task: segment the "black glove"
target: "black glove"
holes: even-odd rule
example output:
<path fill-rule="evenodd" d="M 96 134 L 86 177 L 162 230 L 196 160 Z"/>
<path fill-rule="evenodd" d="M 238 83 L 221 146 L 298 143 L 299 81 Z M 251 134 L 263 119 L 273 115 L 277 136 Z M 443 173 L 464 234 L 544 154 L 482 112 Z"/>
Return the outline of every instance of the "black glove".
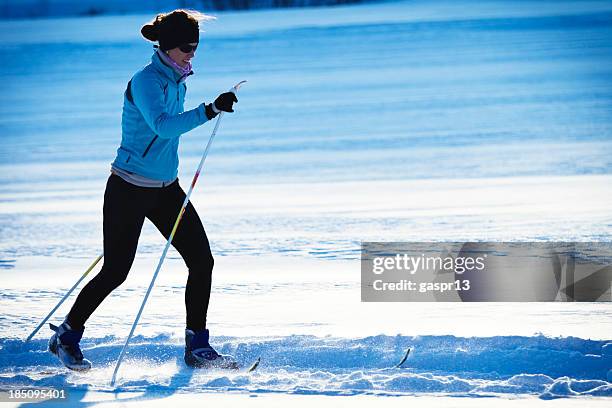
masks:
<path fill-rule="evenodd" d="M 226 92 L 219 95 L 215 101 L 213 106 L 217 108 L 216 110 L 228 112 L 234 112 L 233 108 L 233 103 L 238 102 L 236 95 L 232 92 Z"/>
<path fill-rule="evenodd" d="M 206 114 L 209 120 L 213 118 L 222 111 L 227 112 L 234 112 L 233 107 L 233 103 L 238 102 L 236 95 L 232 92 L 226 92 L 219 95 L 212 104 L 205 105 Z"/>

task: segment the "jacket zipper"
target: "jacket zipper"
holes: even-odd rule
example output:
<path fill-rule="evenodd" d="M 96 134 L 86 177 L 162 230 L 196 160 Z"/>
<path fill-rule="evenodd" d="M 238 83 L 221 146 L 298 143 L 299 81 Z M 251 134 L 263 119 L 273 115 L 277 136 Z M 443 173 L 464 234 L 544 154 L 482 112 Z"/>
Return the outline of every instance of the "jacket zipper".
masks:
<path fill-rule="evenodd" d="M 158 135 L 155 135 L 155 136 L 148 145 L 143 154 L 142 155 L 143 159 L 146 156 L 153 144 L 158 137 Z"/>

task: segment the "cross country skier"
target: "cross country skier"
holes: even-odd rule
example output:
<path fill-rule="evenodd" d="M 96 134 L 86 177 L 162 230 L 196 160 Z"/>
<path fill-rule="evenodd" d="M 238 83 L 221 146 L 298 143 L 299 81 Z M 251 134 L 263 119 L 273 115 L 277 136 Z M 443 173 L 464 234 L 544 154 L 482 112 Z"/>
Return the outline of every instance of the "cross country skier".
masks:
<path fill-rule="evenodd" d="M 185 80 L 193 73 L 191 63 L 199 42 L 199 23 L 211 18 L 195 11 L 176 10 L 170 13 L 157 15 L 155 19 L 141 28 L 143 37 L 158 44 L 149 64 L 135 74 L 129 82 L 125 93 L 122 117 L 122 139 L 106 185 L 103 212 L 104 262 L 102 269 L 82 290 L 64 321 L 59 327 L 51 326 L 55 331 L 49 342 L 49 350 L 56 355 L 67 368 L 84 371 L 91 367 L 91 362 L 84 358 L 79 346 L 84 330 L 85 322 L 106 297 L 125 280 L 132 265 L 144 220 L 148 218 L 167 239 L 186 196 L 178 181 L 178 148 L 180 136 L 212 119 L 220 112 L 233 112 L 233 104 L 238 100 L 233 92 L 222 93 L 210 104 L 203 103 L 187 112 L 183 108 L 186 90 Z M 237 364 L 232 357 L 219 355 L 209 343 L 209 333 L 206 322 L 211 286 L 211 278 L 214 261 L 203 225 L 193 205 L 189 202 L 172 242 L 184 260 L 189 270 L 185 293 L 186 316 L 185 363 L 192 367 L 210 367 L 233 368 Z"/>

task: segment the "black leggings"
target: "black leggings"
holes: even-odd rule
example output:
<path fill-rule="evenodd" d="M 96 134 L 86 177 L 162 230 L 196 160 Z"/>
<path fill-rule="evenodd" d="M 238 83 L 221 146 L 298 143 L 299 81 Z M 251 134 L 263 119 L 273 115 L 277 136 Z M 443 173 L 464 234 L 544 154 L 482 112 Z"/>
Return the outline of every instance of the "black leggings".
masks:
<path fill-rule="evenodd" d="M 135 257 L 138 241 L 145 217 L 149 219 L 164 236 L 168 239 L 186 195 L 179 185 L 178 180 L 165 187 L 157 188 L 139 187 L 125 181 L 119 176 L 112 174 L 107 182 L 104 198 L 103 219 L 104 247 L 104 263 L 100 272 L 82 289 L 67 317 L 68 322 L 73 329 L 81 329 L 90 316 L 106 297 L 126 279 Z M 193 330 L 203 330 L 206 326 L 206 319 L 211 287 L 211 277 L 214 262 L 207 237 L 200 219 L 191 202 L 189 202 L 171 244 L 179 251 L 189 270 L 185 293 L 186 315 L 186 327 Z"/>

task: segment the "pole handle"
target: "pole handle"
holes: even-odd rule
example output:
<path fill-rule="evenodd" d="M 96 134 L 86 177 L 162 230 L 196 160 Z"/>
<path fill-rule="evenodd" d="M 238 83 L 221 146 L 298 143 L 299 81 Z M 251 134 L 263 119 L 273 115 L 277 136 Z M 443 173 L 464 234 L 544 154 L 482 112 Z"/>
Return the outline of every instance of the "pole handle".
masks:
<path fill-rule="evenodd" d="M 239 89 L 243 84 L 247 82 L 246 80 L 243 80 L 241 81 L 232 87 L 229 91 L 235 94 L 236 94 Z"/>

